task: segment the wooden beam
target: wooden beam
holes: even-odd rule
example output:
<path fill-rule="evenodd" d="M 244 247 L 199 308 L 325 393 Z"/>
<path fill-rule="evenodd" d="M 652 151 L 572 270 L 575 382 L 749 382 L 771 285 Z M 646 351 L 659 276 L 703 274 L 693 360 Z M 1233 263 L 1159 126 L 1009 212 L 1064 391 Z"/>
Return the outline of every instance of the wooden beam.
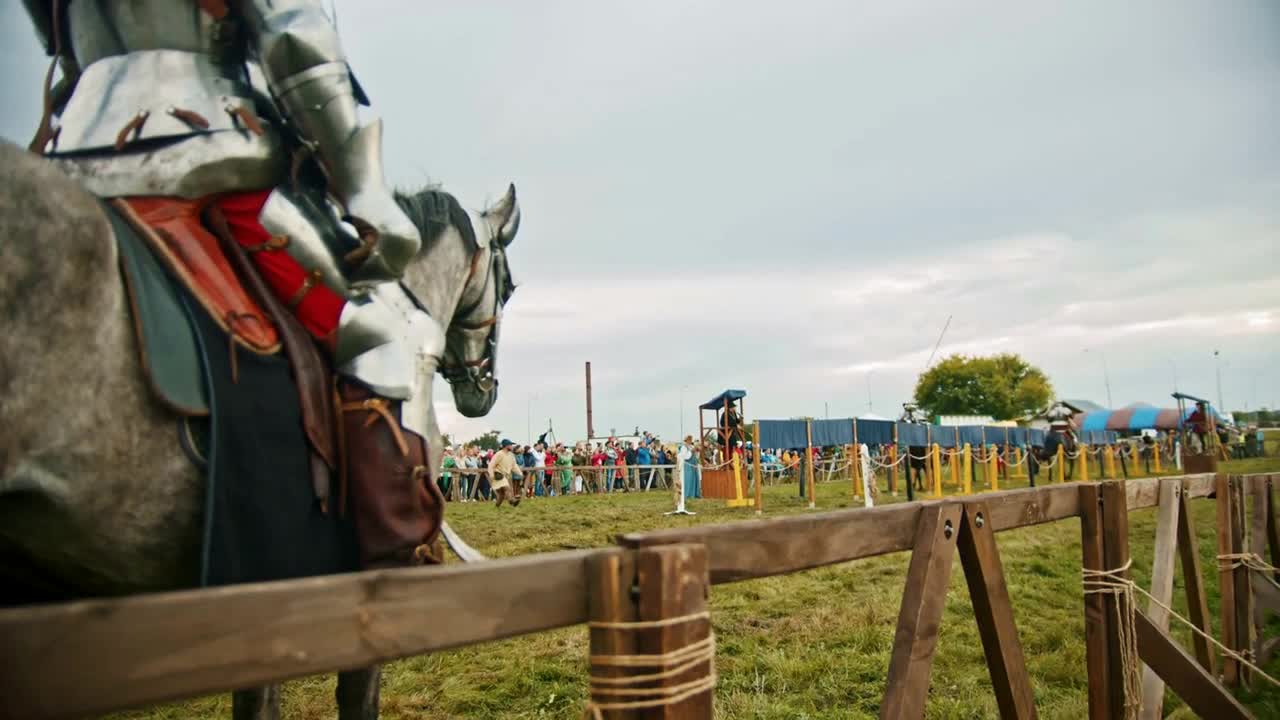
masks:
<path fill-rule="evenodd" d="M 960 524 L 961 506 L 955 502 L 930 506 L 920 511 L 915 542 L 904 590 L 887 679 L 886 691 L 880 712 L 881 719 L 906 719 L 923 718 L 931 666 L 946 598 Z"/>
<path fill-rule="evenodd" d="M 1220 640 L 1225 647 L 1235 651 L 1242 649 L 1237 642 L 1236 623 L 1236 607 L 1234 573 L 1226 563 L 1218 562 L 1221 623 L 1221 636 Z M 1216 488 L 1217 548 L 1219 557 L 1232 553 L 1233 498 L 1228 476 L 1224 474 L 1218 474 L 1215 480 Z M 1239 665 L 1234 659 L 1224 656 L 1222 660 L 1222 671 L 1223 683 L 1229 687 L 1237 686 L 1239 679 Z"/>
<path fill-rule="evenodd" d="M 1206 591 L 1201 568 L 1198 537 L 1195 530 L 1194 520 L 1188 504 L 1187 480 L 1183 480 L 1183 493 L 1179 496 L 1178 535 L 1177 543 L 1187 599 L 1188 617 L 1195 627 L 1208 634 L 1212 634 Z M 1193 643 L 1197 660 L 1210 675 L 1216 676 L 1213 646 L 1203 637 L 1193 632 Z"/>
<path fill-rule="evenodd" d="M 1199 716 L 1216 720 L 1252 720 L 1252 715 L 1215 677 L 1188 655 L 1186 651 L 1161 630 L 1140 610 L 1135 615 L 1135 626 L 1140 658 L 1162 678 L 1175 693 Z"/>
<path fill-rule="evenodd" d="M 706 547 L 688 544 L 647 548 L 637 551 L 638 621 L 662 621 L 705 612 L 709 590 Z M 637 651 L 645 656 L 667 654 L 706 639 L 711 633 L 711 619 L 706 618 L 638 631 Z M 707 690 L 673 704 L 639 710 L 636 717 L 642 720 L 710 720 L 713 716 L 713 690 Z M 714 663 L 708 660 L 681 673 L 651 683 L 651 687 L 671 687 L 686 684 L 706 677 L 714 671 Z M 640 674 L 656 674 L 667 667 L 646 667 L 638 669 Z"/>
<path fill-rule="evenodd" d="M 687 542 L 708 544 L 711 581 L 718 584 L 775 575 L 912 549 L 917 515 L 921 508 L 954 500 L 931 500 L 866 508 L 857 508 L 713 525 L 624 534 L 617 539 L 621 545 L 632 548 Z M 987 505 L 992 532 L 1000 532 L 1079 516 L 1082 483 L 1067 483 L 982 494 L 982 501 Z M 1156 505 L 1154 479 L 1131 481 L 1127 485 L 1151 484 L 1150 490 L 1136 489 L 1137 503 L 1128 507 L 1132 510 Z M 1212 476 L 1187 476 L 1188 497 L 1200 497 L 1210 493 Z M 813 543 L 814 537 L 824 538 L 822 543 Z"/>
<path fill-rule="evenodd" d="M 983 502 L 965 503 L 958 547 L 993 687 L 1002 719 L 1023 719 L 1036 717 L 1033 691 L 1027 671 L 1000 558 L 993 533 L 987 522 L 987 508 Z"/>
<path fill-rule="evenodd" d="M 1181 482 L 1174 480 L 1161 482 L 1159 486 L 1159 500 L 1150 592 L 1153 598 L 1148 604 L 1147 614 L 1154 626 L 1166 633 L 1169 626 L 1169 611 L 1165 608 L 1172 603 L 1173 586 L 1181 495 Z M 1141 718 L 1145 720 L 1158 720 L 1163 717 L 1164 683 L 1149 665 L 1143 670 Z"/>
<path fill-rule="evenodd" d="M 1129 579 L 1129 570 L 1121 570 L 1131 559 L 1128 540 L 1128 514 L 1124 484 L 1120 481 L 1102 482 L 1102 524 L 1104 564 L 1107 571 L 1114 571 L 1119 578 Z M 1128 700 L 1125 693 L 1124 670 L 1122 659 L 1121 637 L 1115 622 L 1111 622 L 1107 638 L 1108 666 L 1108 701 L 1109 717 L 1124 717 Z M 1104 604 L 1109 618 L 1125 617 L 1130 599 L 1129 595 L 1103 594 Z"/>
<path fill-rule="evenodd" d="M 1101 594 L 1084 593 L 1086 667 L 1088 684 L 1087 708 L 1090 720 L 1106 720 L 1110 718 L 1108 705 L 1110 672 L 1107 642 L 1111 623 Z M 1099 572 L 1105 568 L 1101 489 L 1099 484 L 1088 484 L 1077 488 L 1080 495 L 1082 546 L 1082 568 Z"/>
<path fill-rule="evenodd" d="M 587 619 L 587 559 L 616 549 L 604 549 L 538 555 L 473 564 L 363 572 L 315 578 L 7 610 L 0 615 L 0 645 L 7 657 L 26 661 L 0 663 L 0 716 L 29 720 L 91 716 L 110 711 L 332 671 L 360 668 L 399 658 L 582 623 Z"/>

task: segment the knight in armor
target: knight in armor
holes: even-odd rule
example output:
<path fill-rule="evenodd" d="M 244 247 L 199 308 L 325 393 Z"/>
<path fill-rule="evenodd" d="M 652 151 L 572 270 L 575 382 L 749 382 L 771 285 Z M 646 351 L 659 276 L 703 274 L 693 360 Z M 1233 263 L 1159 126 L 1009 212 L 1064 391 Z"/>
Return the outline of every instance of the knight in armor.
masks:
<path fill-rule="evenodd" d="M 209 266 L 227 265 L 205 225 L 211 212 L 226 233 L 246 251 L 271 292 L 327 352 L 337 373 L 349 500 L 366 568 L 440 561 L 437 539 L 445 506 L 427 464 L 423 414 L 408 410 L 424 394 L 415 359 L 426 348 L 443 349 L 443 330 L 403 295 L 398 280 L 422 243 L 417 229 L 401 210 L 383 177 L 380 120 L 361 124 L 356 109 L 367 102 L 346 61 L 335 28 L 316 0 L 23 0 L 63 79 L 55 87 L 46 79 L 45 115 L 30 149 L 49 157 L 96 195 L 109 199 L 166 238 L 182 233 L 196 239 L 189 247 L 210 247 Z M 238 346 L 268 351 L 275 341 L 220 283 L 207 282 L 208 308 Z"/>

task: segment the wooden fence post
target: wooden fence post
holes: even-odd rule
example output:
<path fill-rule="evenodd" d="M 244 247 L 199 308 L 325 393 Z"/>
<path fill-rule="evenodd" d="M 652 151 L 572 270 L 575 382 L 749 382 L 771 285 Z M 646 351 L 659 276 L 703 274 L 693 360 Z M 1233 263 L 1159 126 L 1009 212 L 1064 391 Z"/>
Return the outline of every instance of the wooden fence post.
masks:
<path fill-rule="evenodd" d="M 1218 567 L 1220 595 L 1221 635 L 1220 640 L 1225 647 L 1236 652 L 1241 649 L 1237 639 L 1235 614 L 1237 605 L 1235 597 L 1234 572 L 1228 563 L 1218 560 Z M 1232 528 L 1234 517 L 1231 485 L 1226 474 L 1219 473 L 1215 478 L 1215 495 L 1217 514 L 1217 547 L 1219 556 L 1232 554 Z M 1224 684 L 1231 688 L 1239 683 L 1239 665 L 1234 659 L 1224 656 L 1222 660 L 1222 676 Z"/>
<path fill-rule="evenodd" d="M 989 484 L 992 491 L 999 491 L 999 463 L 998 448 L 994 443 L 988 446 L 988 466 Z"/>
<path fill-rule="evenodd" d="M 810 509 L 814 509 L 816 505 L 814 482 L 814 474 L 812 444 L 812 433 L 811 420 L 806 419 L 806 453 L 805 460 L 806 478 L 802 481 L 806 482 L 807 488 L 808 500 Z"/>
<path fill-rule="evenodd" d="M 1080 461 L 1079 465 L 1080 469 L 1080 474 L 1077 479 L 1082 482 L 1087 482 L 1090 480 L 1088 463 L 1089 447 L 1086 445 L 1078 445 L 1077 454 Z"/>
<path fill-rule="evenodd" d="M 890 475 L 890 491 L 891 495 L 896 496 L 898 483 L 898 438 L 897 423 L 894 423 L 892 429 L 892 444 L 890 448 L 890 458 L 891 462 Z"/>
<path fill-rule="evenodd" d="M 1107 643 L 1112 624 L 1105 605 L 1103 595 L 1086 593 L 1084 597 L 1086 665 L 1088 682 L 1088 711 L 1090 720 L 1109 720 L 1112 716 L 1109 703 L 1110 670 Z M 1100 571 L 1105 569 L 1101 485 L 1096 483 L 1080 486 L 1080 501 L 1082 542 L 1082 567 L 1088 570 Z"/>
<path fill-rule="evenodd" d="M 972 451 L 970 443 L 965 443 L 963 447 L 963 464 L 962 468 L 963 484 L 963 493 L 966 495 L 972 495 Z"/>
<path fill-rule="evenodd" d="M 760 438 L 760 425 L 758 419 L 754 426 L 753 437 L 754 441 L 753 446 L 753 469 L 755 478 L 754 497 L 756 514 L 761 516 L 763 508 L 762 494 L 763 478 L 761 459 L 762 450 Z"/>
<path fill-rule="evenodd" d="M 1117 476 L 1116 474 L 1115 457 L 1113 445 L 1108 444 L 1105 449 L 1104 459 L 1105 467 L 1105 475 L 1107 479 L 1115 480 Z"/>
<path fill-rule="evenodd" d="M 608 664 L 606 657 L 614 655 L 662 656 L 707 639 L 711 632 L 710 619 L 701 617 L 665 624 L 661 623 L 706 612 L 709 587 L 707 552 L 704 545 L 681 544 L 649 547 L 592 560 L 592 585 L 589 605 L 592 622 L 637 623 L 633 627 L 612 628 L 590 627 L 590 642 L 594 676 L 606 679 L 657 674 L 681 663 L 670 661 L 637 667 L 621 667 Z M 652 690 L 680 686 L 705 678 L 714 670 L 709 659 L 670 677 L 632 683 L 591 683 L 591 701 L 599 706 L 657 699 L 663 695 Z M 606 720 L 710 720 L 713 716 L 713 690 L 709 688 L 669 704 L 641 708 L 601 710 Z"/>
<path fill-rule="evenodd" d="M 1236 638 L 1240 652 L 1251 652 L 1254 644 L 1252 619 L 1253 615 L 1254 596 L 1251 590 L 1250 569 L 1242 566 L 1235 569 L 1233 579 L 1235 585 L 1236 613 Z M 1245 478 L 1239 475 L 1229 476 L 1233 495 L 1232 553 L 1239 554 L 1246 552 L 1244 532 L 1246 525 Z M 1252 672 L 1242 665 L 1239 669 L 1240 680 L 1247 688 L 1251 684 Z"/>
<path fill-rule="evenodd" d="M 1127 496 L 1123 482 L 1110 481 L 1102 484 L 1102 515 L 1105 569 L 1127 580 L 1130 576 L 1129 570 L 1120 570 L 1130 559 L 1128 536 Z M 1116 625 L 1112 622 L 1107 639 L 1108 663 L 1108 703 L 1112 712 L 1111 717 L 1124 717 L 1126 702 L 1120 634 Z M 1103 596 L 1109 618 L 1123 617 L 1127 615 L 1130 596 L 1121 594 L 1107 594 Z"/>
<path fill-rule="evenodd" d="M 1056 473 L 1055 471 L 1056 482 L 1061 483 L 1065 481 L 1065 468 L 1066 462 L 1064 446 L 1060 444 L 1057 449 L 1055 467 Z"/>
<path fill-rule="evenodd" d="M 933 497 L 942 497 L 942 451 L 938 447 L 938 443 L 933 443 L 929 448 L 929 468 L 933 468 Z"/>
<path fill-rule="evenodd" d="M 959 457 L 957 448 L 952 447 L 948 451 L 948 464 L 950 469 L 951 481 L 952 486 L 957 490 L 961 489 L 960 475 L 959 470 Z"/>

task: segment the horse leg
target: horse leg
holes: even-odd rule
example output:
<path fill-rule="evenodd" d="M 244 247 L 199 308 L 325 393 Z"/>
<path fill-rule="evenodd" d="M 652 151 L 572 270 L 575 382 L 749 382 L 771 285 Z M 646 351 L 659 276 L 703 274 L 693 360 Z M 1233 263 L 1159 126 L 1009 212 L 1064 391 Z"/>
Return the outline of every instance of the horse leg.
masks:
<path fill-rule="evenodd" d="M 280 720 L 280 685 L 268 685 L 260 687 L 237 691 L 233 693 L 233 703 L 232 716 L 233 720 Z"/>
<path fill-rule="evenodd" d="M 339 713 L 339 720 L 377 720 L 379 713 L 379 697 L 381 674 L 380 665 L 339 673 L 335 695 Z"/>

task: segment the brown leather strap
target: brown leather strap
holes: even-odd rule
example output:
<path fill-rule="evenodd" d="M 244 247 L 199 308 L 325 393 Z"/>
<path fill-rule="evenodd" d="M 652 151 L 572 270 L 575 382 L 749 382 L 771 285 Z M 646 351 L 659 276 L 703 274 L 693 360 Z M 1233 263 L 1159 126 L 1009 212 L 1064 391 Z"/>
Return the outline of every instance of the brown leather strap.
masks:
<path fill-rule="evenodd" d="M 390 412 L 388 407 L 389 401 L 379 396 L 361 401 L 341 403 L 340 408 L 341 412 L 351 412 L 364 410 L 370 413 L 365 423 L 366 427 L 370 426 L 379 419 L 384 420 L 390 429 L 397 444 L 403 456 L 409 456 L 409 447 L 400 429 L 400 424 Z"/>
<path fill-rule="evenodd" d="M 290 298 L 287 303 L 290 309 L 295 309 L 299 306 L 306 296 L 320 281 L 322 277 L 321 271 L 317 269 L 308 274 L 301 285 Z"/>
<path fill-rule="evenodd" d="M 140 132 L 149 117 L 149 111 L 143 110 L 137 113 L 118 133 L 115 144 L 116 151 L 122 151 L 130 141 L 130 136 Z"/>
<path fill-rule="evenodd" d="M 360 238 L 360 246 L 344 255 L 343 262 L 353 267 L 364 261 L 371 255 L 377 244 L 378 239 L 377 230 L 358 218 L 346 218 L 356 228 Z"/>
<path fill-rule="evenodd" d="M 180 108 L 172 107 L 168 109 L 168 114 L 184 122 L 193 127 L 201 129 L 208 129 L 210 125 L 209 121 L 197 112 Z"/>
<path fill-rule="evenodd" d="M 331 468 L 339 467 L 335 437 L 338 417 L 331 394 L 330 372 L 319 350 L 299 321 L 279 301 L 254 267 L 250 257 L 235 240 L 220 209 L 215 204 L 206 209 L 205 218 L 245 285 L 280 330 L 280 336 L 296 382 L 300 400 L 304 429 L 313 451 Z M 328 483 L 313 475 L 314 491 L 318 499 L 325 500 L 329 493 Z"/>
<path fill-rule="evenodd" d="M 334 417 L 338 418 L 339 426 L 337 430 L 337 461 L 339 476 L 339 498 L 338 511 L 339 517 L 345 517 L 347 503 L 348 481 L 347 456 L 347 445 L 345 428 L 341 427 L 342 407 L 342 398 L 337 386 L 336 377 L 332 390 Z"/>
<path fill-rule="evenodd" d="M 230 105 L 226 107 L 226 111 L 243 124 L 249 131 L 258 136 L 264 135 L 265 131 L 255 114 L 250 111 L 246 106 L 242 105 L 234 106 Z"/>
<path fill-rule="evenodd" d="M 271 236 L 267 241 L 254 245 L 246 246 L 242 246 L 246 252 L 251 254 L 264 251 L 274 251 L 284 249 L 289 246 L 289 238 L 286 236 Z"/>
<path fill-rule="evenodd" d="M 28 147 L 29 151 L 39 154 L 43 154 L 48 143 L 57 136 L 52 127 L 53 99 L 52 95 L 53 81 L 53 75 L 61 56 L 61 41 L 60 10 L 63 3 L 58 0 L 53 0 L 51 14 L 54 51 L 44 79 L 43 90 L 43 107 L 41 119 L 36 131 Z"/>

